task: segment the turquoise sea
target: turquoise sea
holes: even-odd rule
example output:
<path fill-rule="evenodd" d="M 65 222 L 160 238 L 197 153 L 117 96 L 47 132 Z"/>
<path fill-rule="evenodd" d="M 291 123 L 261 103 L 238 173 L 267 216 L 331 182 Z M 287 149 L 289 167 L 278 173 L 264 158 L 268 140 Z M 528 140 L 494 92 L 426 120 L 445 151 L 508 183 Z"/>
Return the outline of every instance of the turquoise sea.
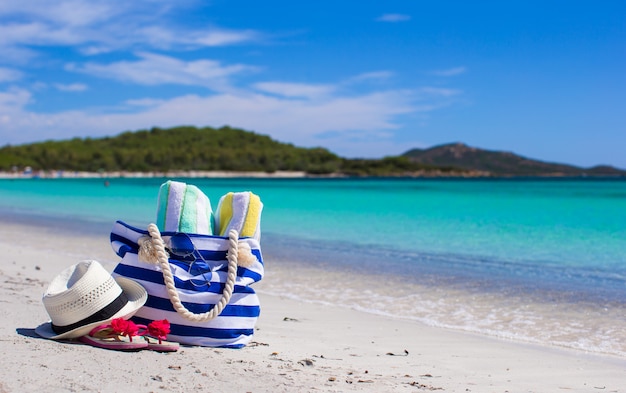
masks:
<path fill-rule="evenodd" d="M 261 241 L 267 269 L 268 291 L 305 300 L 419 321 L 430 325 L 534 343 L 626 357 L 626 180 L 608 179 L 293 179 L 193 179 L 176 179 L 197 185 L 209 196 L 215 209 L 220 196 L 229 191 L 254 191 L 264 203 Z M 102 179 L 0 179 L 0 215 L 9 220 L 58 222 L 80 230 L 107 231 L 117 219 L 142 228 L 155 220 L 157 193 L 163 178 L 110 179 L 107 187 Z"/>

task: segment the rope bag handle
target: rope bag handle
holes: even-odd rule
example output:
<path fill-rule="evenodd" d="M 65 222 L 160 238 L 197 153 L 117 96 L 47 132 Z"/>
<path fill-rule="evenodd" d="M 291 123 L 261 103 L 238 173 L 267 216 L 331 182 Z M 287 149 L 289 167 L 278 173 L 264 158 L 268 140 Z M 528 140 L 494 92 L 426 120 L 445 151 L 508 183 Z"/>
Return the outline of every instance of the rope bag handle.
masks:
<path fill-rule="evenodd" d="M 174 283 L 174 280 L 169 263 L 169 257 L 165 249 L 164 243 L 158 228 L 154 223 L 148 225 L 148 230 L 151 240 L 152 246 L 161 269 L 169 298 L 175 310 L 187 320 L 195 322 L 204 322 L 218 317 L 230 300 L 232 295 L 236 278 L 238 263 L 238 239 L 239 235 L 236 230 L 229 231 L 229 249 L 227 253 L 228 267 L 227 278 L 221 298 L 209 312 L 197 314 L 189 311 L 182 303 Z"/>

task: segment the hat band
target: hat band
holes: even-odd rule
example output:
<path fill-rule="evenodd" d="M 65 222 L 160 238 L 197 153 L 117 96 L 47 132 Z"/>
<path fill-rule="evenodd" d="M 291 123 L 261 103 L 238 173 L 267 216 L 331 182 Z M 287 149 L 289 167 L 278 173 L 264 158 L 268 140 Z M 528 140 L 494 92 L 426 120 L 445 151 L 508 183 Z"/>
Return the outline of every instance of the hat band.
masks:
<path fill-rule="evenodd" d="M 72 324 L 64 326 L 58 326 L 53 323 L 51 325 L 53 331 L 58 334 L 62 334 L 73 330 L 77 328 L 108 319 L 112 317 L 128 303 L 128 299 L 125 293 L 123 291 L 118 297 L 102 309 L 86 318 Z"/>

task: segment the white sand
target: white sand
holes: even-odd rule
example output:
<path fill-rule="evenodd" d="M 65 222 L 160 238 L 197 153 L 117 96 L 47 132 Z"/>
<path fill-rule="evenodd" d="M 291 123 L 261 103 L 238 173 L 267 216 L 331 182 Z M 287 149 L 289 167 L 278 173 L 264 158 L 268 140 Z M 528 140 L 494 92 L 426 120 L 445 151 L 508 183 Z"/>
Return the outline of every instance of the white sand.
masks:
<path fill-rule="evenodd" d="M 254 286 L 259 292 L 262 304 L 262 313 L 252 345 L 238 350 L 192 347 L 183 347 L 179 352 L 167 354 L 148 351 L 128 353 L 105 350 L 83 345 L 56 342 L 37 337 L 33 329 L 48 318 L 40 298 L 51 279 L 64 268 L 83 259 L 97 259 L 112 271 L 117 260 L 109 244 L 106 228 L 101 236 L 85 235 L 78 237 L 56 232 L 54 228 L 40 228 L 0 222 L 0 242 L 3 258 L 0 270 L 0 301 L 3 316 L 0 320 L 0 350 L 3 356 L 0 371 L 0 392 L 350 392 L 410 392 L 429 391 L 462 392 L 626 392 L 626 359 L 607 356 L 592 355 L 577 351 L 535 346 L 429 327 L 413 322 L 392 319 L 351 310 L 298 302 L 266 294 L 272 291 L 271 261 L 266 261 L 268 273 L 265 279 Z"/>

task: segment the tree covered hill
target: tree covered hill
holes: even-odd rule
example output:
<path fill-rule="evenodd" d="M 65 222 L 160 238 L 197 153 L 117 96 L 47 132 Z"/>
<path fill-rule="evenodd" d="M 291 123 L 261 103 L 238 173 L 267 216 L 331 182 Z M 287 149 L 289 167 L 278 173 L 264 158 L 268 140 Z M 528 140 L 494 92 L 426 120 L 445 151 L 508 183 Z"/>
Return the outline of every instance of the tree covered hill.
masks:
<path fill-rule="evenodd" d="M 408 158 L 414 163 L 437 166 L 449 166 L 464 169 L 470 169 L 489 173 L 494 176 L 626 176 L 626 171 L 609 166 L 597 166 L 589 168 L 583 168 L 566 164 L 552 163 L 530 159 L 510 152 L 486 150 L 468 146 L 462 143 L 452 143 L 432 147 L 427 149 L 412 149 L 402 155 Z"/>
<path fill-rule="evenodd" d="M 15 168 L 31 167 L 34 171 L 51 170 L 102 172 L 122 171 L 145 172 L 190 171 L 229 171 L 250 172 L 301 171 L 311 174 L 330 174 L 388 176 L 410 174 L 420 171 L 435 170 L 431 165 L 417 164 L 404 157 L 388 157 L 380 160 L 348 159 L 342 158 L 324 148 L 302 148 L 276 141 L 265 135 L 228 127 L 219 128 L 182 126 L 169 129 L 155 128 L 133 132 L 125 132 L 114 137 L 94 138 L 77 138 L 61 141 L 48 141 L 16 146 L 7 146 L 0 148 L 0 170 L 9 171 Z M 450 172 L 452 167 L 443 170 Z"/>

